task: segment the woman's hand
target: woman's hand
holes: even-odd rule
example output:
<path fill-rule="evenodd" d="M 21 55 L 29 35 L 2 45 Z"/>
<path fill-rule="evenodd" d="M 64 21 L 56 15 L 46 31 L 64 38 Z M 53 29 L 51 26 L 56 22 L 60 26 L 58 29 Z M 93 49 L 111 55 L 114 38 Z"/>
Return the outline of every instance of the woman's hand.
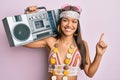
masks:
<path fill-rule="evenodd" d="M 36 6 L 31 6 L 27 7 L 25 12 L 26 14 L 36 12 L 38 12 L 38 7 Z"/>
<path fill-rule="evenodd" d="M 103 55 L 106 50 L 107 46 L 107 45 L 103 40 L 104 33 L 102 33 L 98 43 L 97 42 L 96 49 L 96 53 L 101 56 Z"/>

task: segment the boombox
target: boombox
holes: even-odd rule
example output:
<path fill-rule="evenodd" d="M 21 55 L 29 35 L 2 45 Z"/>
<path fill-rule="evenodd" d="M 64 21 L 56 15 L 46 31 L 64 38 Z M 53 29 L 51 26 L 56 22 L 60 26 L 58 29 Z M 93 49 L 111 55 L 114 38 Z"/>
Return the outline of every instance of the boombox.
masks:
<path fill-rule="evenodd" d="M 27 14 L 17 15 L 9 17 L 6 17 L 2 20 L 3 22 L 4 27 L 8 40 L 11 47 L 16 46 L 24 45 L 31 42 L 42 39 L 52 36 L 56 36 L 57 32 L 57 24 L 59 17 L 60 9 L 56 9 L 58 10 L 41 11 L 33 13 Z"/>

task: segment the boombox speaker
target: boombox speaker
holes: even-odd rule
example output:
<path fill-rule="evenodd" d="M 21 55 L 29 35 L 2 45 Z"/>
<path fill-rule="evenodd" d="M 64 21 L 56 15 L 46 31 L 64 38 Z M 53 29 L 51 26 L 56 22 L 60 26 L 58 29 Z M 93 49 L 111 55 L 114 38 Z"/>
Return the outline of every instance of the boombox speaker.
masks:
<path fill-rule="evenodd" d="M 34 13 L 27 14 L 17 15 L 9 17 L 6 17 L 2 20 L 3 22 L 4 27 L 8 40 L 11 47 L 19 46 L 24 45 L 31 42 L 42 39 L 52 36 L 56 36 L 57 32 L 57 24 L 59 17 L 60 9 L 56 9 L 58 10 L 41 11 Z"/>

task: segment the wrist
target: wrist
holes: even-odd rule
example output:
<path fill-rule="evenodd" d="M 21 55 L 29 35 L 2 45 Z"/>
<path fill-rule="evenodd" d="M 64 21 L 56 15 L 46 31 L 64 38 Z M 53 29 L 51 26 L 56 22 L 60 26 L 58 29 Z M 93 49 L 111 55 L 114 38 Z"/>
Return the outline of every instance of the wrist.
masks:
<path fill-rule="evenodd" d="M 98 53 L 96 53 L 96 56 L 102 57 L 103 55 L 104 54 Z"/>

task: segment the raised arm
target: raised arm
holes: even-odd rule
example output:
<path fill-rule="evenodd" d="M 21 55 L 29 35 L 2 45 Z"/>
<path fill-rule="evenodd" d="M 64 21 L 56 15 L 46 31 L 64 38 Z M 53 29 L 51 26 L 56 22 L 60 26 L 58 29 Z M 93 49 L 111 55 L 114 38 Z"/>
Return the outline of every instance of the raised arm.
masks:
<path fill-rule="evenodd" d="M 38 48 L 47 47 L 47 43 L 45 39 L 41 40 L 40 40 L 33 42 L 32 42 L 28 44 L 24 45 L 24 47 L 33 48 Z"/>
<path fill-rule="evenodd" d="M 102 56 L 105 51 L 107 47 L 108 46 L 104 43 L 102 39 L 104 34 L 102 34 L 99 41 L 96 46 L 96 54 L 94 59 L 92 63 L 91 62 L 89 54 L 88 46 L 86 42 L 85 41 L 86 51 L 86 58 L 87 64 L 85 66 L 84 70 L 87 76 L 92 77 L 93 77 L 97 70 L 99 66 Z"/>

